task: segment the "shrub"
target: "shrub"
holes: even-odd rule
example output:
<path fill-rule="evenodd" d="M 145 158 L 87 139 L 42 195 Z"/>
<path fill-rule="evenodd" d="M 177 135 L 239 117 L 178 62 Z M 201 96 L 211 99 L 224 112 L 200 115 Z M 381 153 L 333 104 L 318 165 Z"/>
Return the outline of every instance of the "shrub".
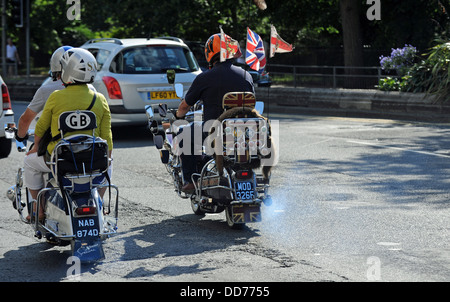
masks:
<path fill-rule="evenodd" d="M 417 49 L 410 45 L 406 45 L 402 48 L 392 49 L 390 57 L 380 56 L 380 64 L 383 70 L 390 72 L 396 71 L 396 73 L 400 76 L 406 75 L 408 71 L 414 64 L 416 60 L 417 56 Z"/>
<path fill-rule="evenodd" d="M 408 81 L 408 91 L 415 92 L 426 92 L 430 94 L 436 95 L 436 101 L 446 101 L 450 96 L 450 42 L 441 43 L 431 48 L 429 53 L 425 54 L 426 58 L 412 67 L 409 72 L 410 78 Z"/>
<path fill-rule="evenodd" d="M 379 81 L 378 89 L 385 91 L 401 91 L 417 93 L 424 92 L 436 96 L 436 101 L 444 102 L 450 98 L 450 42 L 441 42 L 420 57 L 416 55 L 416 49 L 410 45 L 406 45 L 401 49 L 393 49 L 390 57 L 380 56 L 380 64 L 385 71 L 390 72 L 395 71 L 400 77 L 393 76 L 384 78 Z M 420 58 L 419 62 L 413 63 L 417 58 Z"/>

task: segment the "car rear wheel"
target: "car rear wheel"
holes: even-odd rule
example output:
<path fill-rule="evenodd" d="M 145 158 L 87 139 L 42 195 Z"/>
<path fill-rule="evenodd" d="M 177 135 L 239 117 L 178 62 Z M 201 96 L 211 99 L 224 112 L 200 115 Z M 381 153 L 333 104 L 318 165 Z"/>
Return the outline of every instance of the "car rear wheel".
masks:
<path fill-rule="evenodd" d="M 7 137 L 1 137 L 0 140 L 0 158 L 4 158 L 8 157 L 11 151 L 11 144 L 12 146 L 11 140 L 6 138 Z"/>

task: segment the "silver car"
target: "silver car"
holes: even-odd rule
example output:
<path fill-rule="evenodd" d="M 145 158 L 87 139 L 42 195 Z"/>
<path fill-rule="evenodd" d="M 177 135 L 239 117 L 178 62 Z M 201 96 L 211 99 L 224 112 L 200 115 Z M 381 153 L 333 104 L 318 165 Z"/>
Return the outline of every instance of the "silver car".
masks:
<path fill-rule="evenodd" d="M 7 86 L 0 75 L 0 82 L 2 98 L 2 105 L 0 108 L 0 158 L 5 158 L 9 156 L 11 149 L 12 142 L 10 137 L 7 137 L 7 133 L 5 131 L 5 127 L 10 127 L 14 122 L 14 114 L 12 109 L 10 97 L 9 92 Z"/>
<path fill-rule="evenodd" d="M 90 50 L 96 58 L 98 65 L 98 72 L 93 84 L 97 91 L 103 94 L 108 101 L 111 110 L 113 126 L 124 125 L 146 125 L 148 121 L 144 109 L 146 105 L 165 103 L 171 108 L 177 108 L 180 101 L 175 94 L 173 86 L 167 82 L 166 70 L 172 69 L 176 71 L 176 82 L 183 84 L 185 94 L 195 78 L 201 71 L 199 66 L 193 54 L 189 48 L 181 39 L 170 37 L 147 39 L 117 39 L 107 38 L 90 40 L 80 47 Z"/>

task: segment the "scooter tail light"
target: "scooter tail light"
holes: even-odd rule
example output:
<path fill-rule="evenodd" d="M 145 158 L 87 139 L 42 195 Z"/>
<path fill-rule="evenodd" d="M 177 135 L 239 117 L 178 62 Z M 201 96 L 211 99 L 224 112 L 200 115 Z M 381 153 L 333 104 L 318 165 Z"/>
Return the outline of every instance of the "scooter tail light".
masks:
<path fill-rule="evenodd" d="M 80 216 L 87 215 L 91 215 L 96 214 L 96 207 L 94 206 L 84 206 L 76 208 L 75 213 Z"/>
<path fill-rule="evenodd" d="M 123 99 L 122 93 L 121 90 L 120 85 L 117 80 L 113 77 L 108 76 L 104 76 L 102 79 L 105 85 L 110 99 Z"/>
<path fill-rule="evenodd" d="M 252 177 L 253 175 L 253 174 L 252 170 L 241 170 L 236 172 L 236 178 L 239 179 L 247 179 Z"/>

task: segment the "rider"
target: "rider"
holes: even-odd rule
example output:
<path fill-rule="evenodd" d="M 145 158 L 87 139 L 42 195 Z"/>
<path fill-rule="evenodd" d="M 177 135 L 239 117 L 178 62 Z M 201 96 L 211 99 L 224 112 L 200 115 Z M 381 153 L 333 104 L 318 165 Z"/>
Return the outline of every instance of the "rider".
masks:
<path fill-rule="evenodd" d="M 61 59 L 62 72 L 61 73 L 61 79 L 66 88 L 52 93 L 46 103 L 41 116 L 36 125 L 35 134 L 35 143 L 33 147 L 27 154 L 24 161 L 24 185 L 29 188 L 32 199 L 36 200 L 38 193 L 44 186 L 43 173 L 51 172 L 46 163 L 45 156 L 38 156 L 37 153 L 39 142 L 46 130 L 50 127 L 53 138 L 59 134 L 58 127 L 58 121 L 60 114 L 67 111 L 80 110 L 84 110 L 89 107 L 93 99 L 95 92 L 88 88 L 88 83 L 92 83 L 96 74 L 96 61 L 93 55 L 87 50 L 78 48 L 72 48 L 65 52 Z M 111 116 L 108 104 L 104 96 L 97 92 L 96 101 L 90 111 L 95 113 L 98 127 L 95 130 L 95 136 L 100 137 L 108 143 L 110 157 L 113 147 L 111 125 Z M 49 142 L 47 149 L 48 154 L 51 154 L 55 146 L 59 140 Z M 90 131 L 76 131 L 71 134 L 90 134 Z M 43 207 L 40 207 L 39 219 L 43 218 Z"/>
<path fill-rule="evenodd" d="M 31 123 L 39 113 L 43 110 L 45 103 L 52 92 L 59 90 L 64 88 L 63 84 L 61 80 L 61 66 L 60 62 L 61 58 L 65 51 L 71 49 L 71 46 L 62 46 L 57 49 L 52 55 L 50 62 L 50 69 L 51 73 L 52 81 L 41 86 L 36 92 L 33 97 L 33 98 L 23 114 L 20 116 L 18 123 L 18 128 L 15 134 L 16 141 L 22 142 L 28 138 L 28 130 Z"/>
<path fill-rule="evenodd" d="M 197 101 L 203 100 L 203 122 L 211 120 L 215 120 L 223 113 L 222 102 L 223 96 L 228 92 L 254 92 L 253 80 L 250 74 L 241 68 L 233 65 L 233 58 L 220 63 L 220 34 L 214 34 L 209 38 L 205 44 L 205 56 L 210 69 L 198 75 L 193 82 L 185 97 L 180 104 L 176 114 L 176 118 L 181 119 Z M 183 175 L 185 182 L 182 191 L 187 192 L 191 192 L 195 189 L 190 176 L 195 172 L 196 166 L 195 155 L 190 155 L 182 154 L 181 156 L 183 171 Z M 191 139 L 192 145 L 195 139 Z M 195 134 L 195 131 L 190 132 Z"/>

